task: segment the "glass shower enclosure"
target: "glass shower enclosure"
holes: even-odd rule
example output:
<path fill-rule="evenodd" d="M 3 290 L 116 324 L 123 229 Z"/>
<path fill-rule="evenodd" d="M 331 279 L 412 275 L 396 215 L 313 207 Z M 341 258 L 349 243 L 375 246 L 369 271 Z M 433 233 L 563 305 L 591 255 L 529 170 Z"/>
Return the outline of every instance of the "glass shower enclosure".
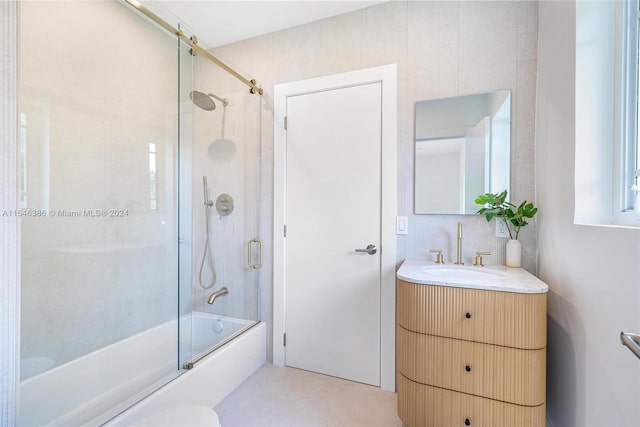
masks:
<path fill-rule="evenodd" d="M 190 47 L 120 2 L 22 2 L 20 12 L 19 145 L 19 174 L 21 253 L 21 377 L 18 422 L 20 426 L 101 424 L 189 369 L 212 348 L 255 324 L 258 319 L 258 274 L 248 263 L 259 263 L 259 244 L 248 242 L 257 236 L 257 197 L 259 138 L 256 122 L 260 100 L 192 53 Z M 212 91 L 229 100 L 227 107 L 205 112 L 192 102 L 193 90 Z M 207 176 L 210 197 L 214 204 L 222 193 L 233 197 L 234 207 L 226 216 L 204 205 L 202 176 Z M 205 213 L 209 224 L 209 252 L 203 274 L 199 274 L 205 240 Z M 209 304 L 210 295 L 224 287 L 229 291 Z"/>
<path fill-rule="evenodd" d="M 262 263 L 262 246 L 258 230 L 260 158 L 260 97 L 250 93 L 246 86 L 204 58 L 196 55 L 193 69 L 194 93 L 189 95 L 195 100 L 204 95 L 206 99 L 194 102 L 192 112 L 192 171 L 193 257 L 191 268 L 193 272 L 192 314 L 192 362 L 197 361 L 213 349 L 254 325 L 259 318 L 258 270 Z"/>

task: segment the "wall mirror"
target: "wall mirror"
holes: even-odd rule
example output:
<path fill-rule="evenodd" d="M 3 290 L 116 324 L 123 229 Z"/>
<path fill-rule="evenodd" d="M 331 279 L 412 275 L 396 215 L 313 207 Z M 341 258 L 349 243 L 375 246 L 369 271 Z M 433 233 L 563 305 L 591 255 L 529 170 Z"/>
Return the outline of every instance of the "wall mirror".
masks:
<path fill-rule="evenodd" d="M 510 174 L 511 94 L 508 90 L 442 99 L 420 101 L 416 103 L 415 139 L 414 204 L 414 214 L 474 214 L 480 208 L 473 201 L 479 194 L 509 190 Z"/>

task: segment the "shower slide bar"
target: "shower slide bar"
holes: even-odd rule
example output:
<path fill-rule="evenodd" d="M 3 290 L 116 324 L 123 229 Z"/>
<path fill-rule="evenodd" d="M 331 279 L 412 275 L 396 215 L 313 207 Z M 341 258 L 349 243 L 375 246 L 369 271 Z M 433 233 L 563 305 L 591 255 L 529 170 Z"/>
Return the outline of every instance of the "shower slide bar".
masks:
<path fill-rule="evenodd" d="M 263 94 L 263 89 L 257 86 L 256 79 L 248 80 L 236 71 L 214 56 L 204 49 L 197 45 L 198 41 L 195 35 L 188 37 L 180 30 L 174 27 L 145 7 L 136 0 L 123 0 L 128 4 L 153 21 L 167 31 L 175 35 L 190 46 L 194 55 L 200 54 L 223 69 L 236 78 L 245 84 L 250 87 L 250 93 L 254 94 L 257 93 L 261 95 Z"/>
<path fill-rule="evenodd" d="M 636 357 L 640 358 L 640 335 L 626 332 L 620 332 L 620 338 L 623 345 L 629 348 L 630 351 L 634 353 Z"/>

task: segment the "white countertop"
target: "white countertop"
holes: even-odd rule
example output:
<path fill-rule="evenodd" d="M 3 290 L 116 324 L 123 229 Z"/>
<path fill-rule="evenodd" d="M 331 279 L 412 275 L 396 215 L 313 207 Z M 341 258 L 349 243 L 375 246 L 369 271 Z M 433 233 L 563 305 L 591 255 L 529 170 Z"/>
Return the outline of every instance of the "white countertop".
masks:
<path fill-rule="evenodd" d="M 467 288 L 496 291 L 520 293 L 548 293 L 548 285 L 522 268 L 515 268 L 503 266 L 489 265 L 482 267 L 476 267 L 472 265 L 459 266 L 452 264 L 439 265 L 430 260 L 411 258 L 404 261 L 396 275 L 399 279 L 413 283 Z"/>

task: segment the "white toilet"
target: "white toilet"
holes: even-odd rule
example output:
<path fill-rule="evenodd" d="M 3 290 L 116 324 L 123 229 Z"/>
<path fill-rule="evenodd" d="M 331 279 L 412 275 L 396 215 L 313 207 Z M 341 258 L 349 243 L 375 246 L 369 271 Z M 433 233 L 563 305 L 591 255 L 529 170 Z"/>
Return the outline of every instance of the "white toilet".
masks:
<path fill-rule="evenodd" d="M 150 415 L 132 425 L 132 427 L 220 427 L 219 419 L 214 410 L 203 405 L 197 405 L 185 405 L 169 408 Z"/>

